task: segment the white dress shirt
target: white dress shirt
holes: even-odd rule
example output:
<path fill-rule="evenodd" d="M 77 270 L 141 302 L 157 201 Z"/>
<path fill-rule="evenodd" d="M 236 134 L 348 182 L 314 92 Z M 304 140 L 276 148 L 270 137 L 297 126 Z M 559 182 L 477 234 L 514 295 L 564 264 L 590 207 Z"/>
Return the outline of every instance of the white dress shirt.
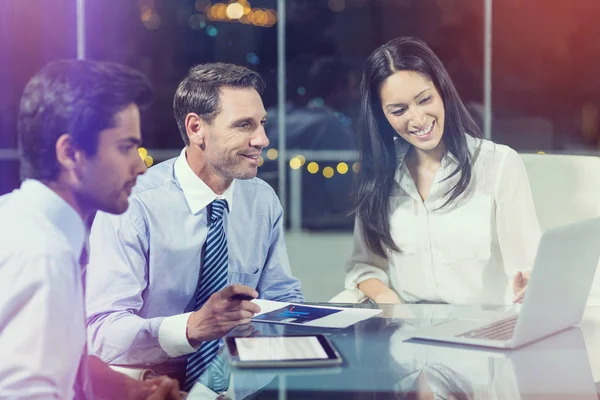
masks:
<path fill-rule="evenodd" d="M 379 279 L 397 292 L 404 301 L 414 302 L 423 300 L 456 304 L 510 304 L 513 298 L 512 279 L 517 271 L 529 270 L 533 264 L 541 234 L 525 168 L 520 156 L 510 147 L 467 136 L 469 151 L 476 156 L 472 168 L 472 180 L 466 191 L 451 205 L 441 208 L 447 198 L 445 194 L 458 180 L 458 175 L 444 181 L 457 167 L 457 159 L 449 151 L 443 158 L 427 199 L 423 202 L 404 160 L 410 145 L 401 139 L 395 140 L 398 165 L 390 202 L 390 227 L 392 237 L 400 249 L 398 253 L 387 250 L 387 260 L 374 254 L 367 248 L 358 218 L 355 227 L 353 253 L 346 266 L 346 289 L 356 289 L 357 285 L 370 278 Z"/>
<path fill-rule="evenodd" d="M 16 190 L 0 198 L 0 323 L 0 398 L 46 399 L 51 398 L 72 399 L 74 395 L 73 387 L 86 339 L 81 271 L 78 262 L 85 238 L 85 225 L 76 211 L 54 192 L 38 181 L 27 180 Z"/>

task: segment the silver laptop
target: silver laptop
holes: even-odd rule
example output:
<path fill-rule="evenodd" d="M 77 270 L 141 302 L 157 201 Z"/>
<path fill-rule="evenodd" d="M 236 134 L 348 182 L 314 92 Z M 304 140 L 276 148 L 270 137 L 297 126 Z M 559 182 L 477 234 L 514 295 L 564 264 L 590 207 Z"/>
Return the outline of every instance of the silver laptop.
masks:
<path fill-rule="evenodd" d="M 515 348 L 567 328 L 579 322 L 583 315 L 600 256 L 600 218 L 596 218 L 549 230 L 542 235 L 534 265 L 528 284 L 527 292 L 519 313 L 510 313 L 499 318 L 484 320 L 480 319 L 456 318 L 409 332 L 415 338 L 499 348 Z"/>

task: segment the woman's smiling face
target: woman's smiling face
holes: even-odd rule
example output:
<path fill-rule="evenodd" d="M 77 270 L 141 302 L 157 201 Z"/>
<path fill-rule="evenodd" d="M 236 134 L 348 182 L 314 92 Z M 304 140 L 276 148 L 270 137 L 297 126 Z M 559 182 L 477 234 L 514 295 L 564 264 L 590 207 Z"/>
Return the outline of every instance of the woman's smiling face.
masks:
<path fill-rule="evenodd" d="M 381 107 L 386 118 L 395 131 L 405 140 L 419 150 L 428 152 L 437 148 L 440 144 L 444 131 L 445 111 L 443 101 L 433 82 L 425 76 L 417 72 L 404 70 L 396 72 L 385 80 L 380 92 Z"/>

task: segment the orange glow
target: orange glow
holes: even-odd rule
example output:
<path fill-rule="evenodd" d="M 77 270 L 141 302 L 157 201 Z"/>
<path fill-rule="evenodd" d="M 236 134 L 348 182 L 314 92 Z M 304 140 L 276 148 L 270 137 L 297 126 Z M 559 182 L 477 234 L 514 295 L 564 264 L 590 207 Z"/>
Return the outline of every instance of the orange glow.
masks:
<path fill-rule="evenodd" d="M 267 17 L 267 21 L 265 25 L 265 26 L 269 27 L 274 25 L 277 21 L 277 13 L 273 10 L 267 10 L 266 13 Z"/>
<path fill-rule="evenodd" d="M 250 11 L 246 16 L 246 17 L 250 24 L 254 24 L 255 23 L 254 16 L 255 15 L 254 10 L 250 10 Z"/>
<path fill-rule="evenodd" d="M 215 17 L 215 19 L 220 20 L 226 20 L 228 19 L 227 14 L 227 7 L 225 4 L 221 3 L 216 3 L 216 4 L 212 6 L 212 12 Z"/>
<path fill-rule="evenodd" d="M 243 11 L 244 15 L 246 15 L 251 11 L 251 7 L 249 2 L 246 0 L 238 0 L 237 3 L 241 5 L 243 7 Z"/>
<path fill-rule="evenodd" d="M 146 8 L 144 12 L 143 12 L 141 16 L 141 20 L 142 22 L 146 22 L 150 20 L 154 14 L 153 10 L 149 8 Z"/>
<path fill-rule="evenodd" d="M 254 22 L 255 24 L 260 26 L 264 26 L 268 20 L 268 18 L 265 12 L 261 9 L 256 9 L 256 11 L 254 11 Z"/>

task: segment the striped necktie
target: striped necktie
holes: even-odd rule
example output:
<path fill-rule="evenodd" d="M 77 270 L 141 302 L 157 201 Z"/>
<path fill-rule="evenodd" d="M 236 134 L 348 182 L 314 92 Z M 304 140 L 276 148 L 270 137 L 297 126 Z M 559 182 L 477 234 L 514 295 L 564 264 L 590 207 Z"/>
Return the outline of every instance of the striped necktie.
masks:
<path fill-rule="evenodd" d="M 223 216 L 227 209 L 227 204 L 225 200 L 221 199 L 217 199 L 211 203 L 211 218 L 205 245 L 204 260 L 202 273 L 200 282 L 197 290 L 194 309 L 197 310 L 201 308 L 212 294 L 221 290 L 227 285 L 228 257 L 227 241 L 223 224 Z M 196 352 L 188 357 L 186 369 L 186 378 L 184 386 L 184 391 L 189 391 L 211 362 L 218 352 L 220 339 L 203 342 L 200 347 Z"/>

